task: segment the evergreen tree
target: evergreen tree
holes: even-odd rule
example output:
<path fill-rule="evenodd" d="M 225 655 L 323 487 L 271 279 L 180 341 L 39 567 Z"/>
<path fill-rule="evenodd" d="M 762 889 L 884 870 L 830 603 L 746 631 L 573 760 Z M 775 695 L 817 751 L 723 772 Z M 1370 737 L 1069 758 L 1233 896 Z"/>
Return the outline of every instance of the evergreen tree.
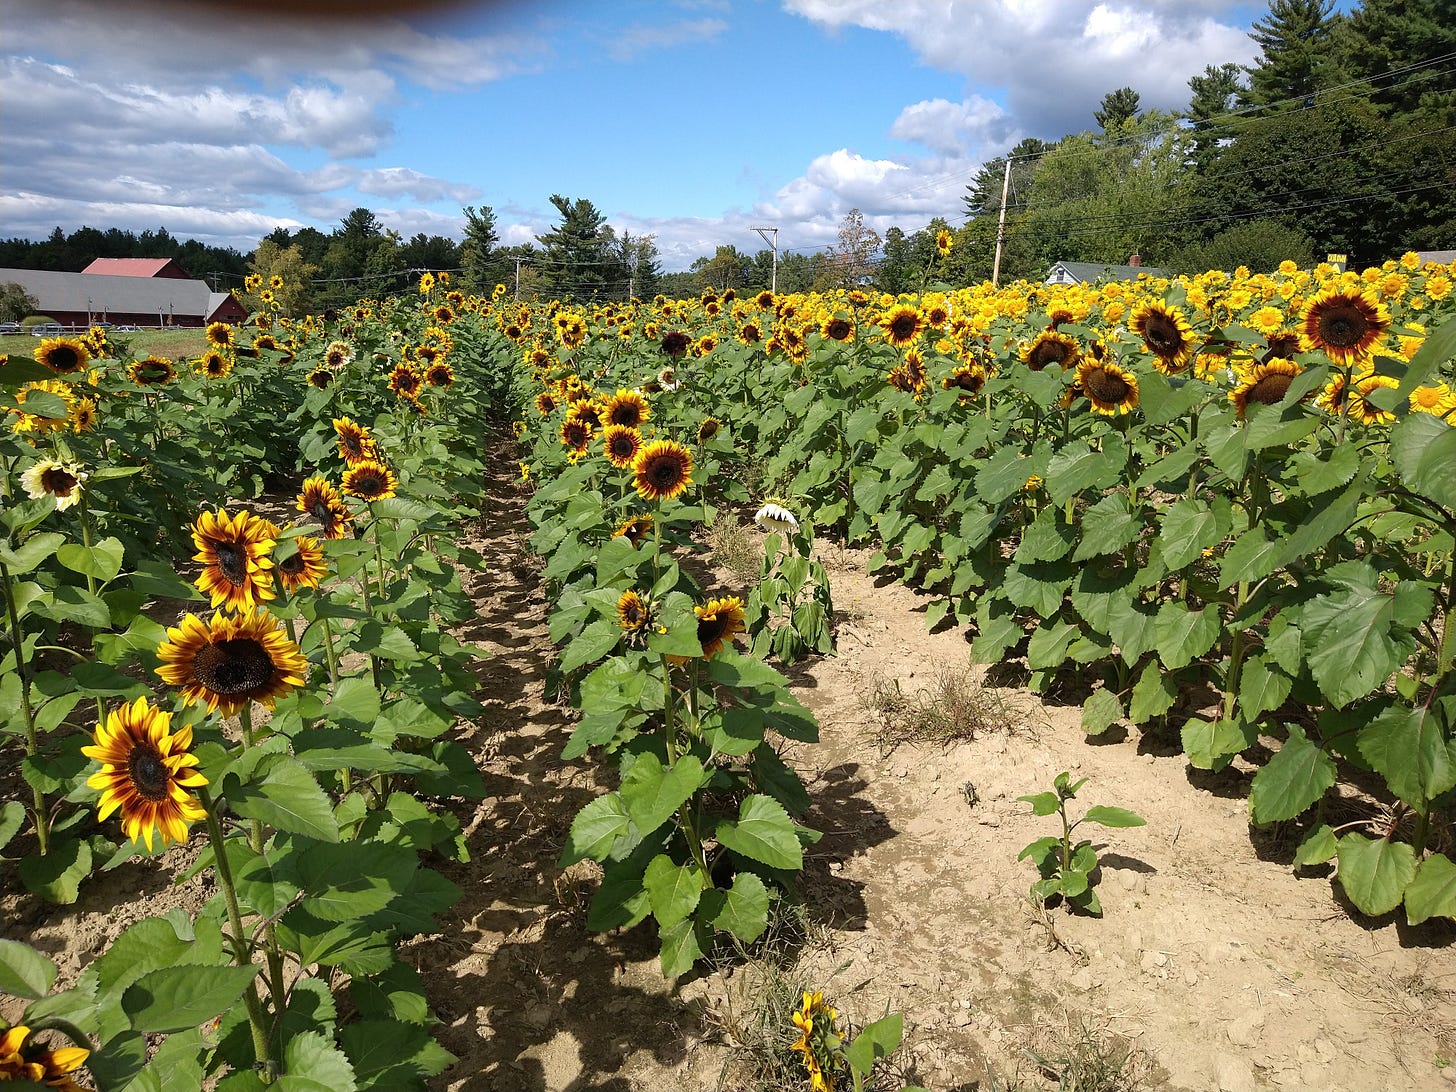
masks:
<path fill-rule="evenodd" d="M 1269 13 L 1254 23 L 1250 35 L 1262 50 L 1258 63 L 1249 69 L 1249 86 L 1243 97 L 1248 105 L 1265 106 L 1278 103 L 1287 109 L 1298 107 L 1319 91 L 1340 81 L 1336 62 L 1335 37 L 1340 17 L 1332 15 L 1335 0 L 1270 0 Z"/>
<path fill-rule="evenodd" d="M 1138 115 L 1140 108 L 1140 96 L 1133 88 L 1125 86 L 1104 95 L 1100 108 L 1094 112 L 1094 118 L 1104 135 L 1116 137 L 1124 126 Z"/>
<path fill-rule="evenodd" d="M 1243 69 L 1235 63 L 1229 62 L 1219 66 L 1207 65 L 1202 74 L 1190 77 L 1188 84 L 1192 94 L 1188 108 L 1183 117 L 1192 122 L 1193 140 L 1191 154 L 1194 165 L 1200 170 L 1207 166 L 1215 156 L 1220 142 L 1231 137 L 1232 131 L 1227 116 L 1234 106 L 1241 90 L 1240 79 Z"/>
<path fill-rule="evenodd" d="M 501 283 L 514 288 L 514 262 L 507 260 L 501 250 L 495 214 L 491 205 L 478 208 L 467 206 L 462 210 L 465 220 L 464 240 L 460 247 L 460 263 L 463 268 L 462 281 L 467 290 L 483 294 L 491 292 L 496 284 Z"/>
<path fill-rule="evenodd" d="M 608 283 L 607 268 L 609 264 L 603 230 L 606 225 L 605 216 L 587 199 L 572 200 L 560 195 L 552 195 L 551 202 L 561 215 L 560 223 L 553 229 L 537 237 L 542 249 L 540 260 L 543 283 L 549 292 L 560 298 L 580 301 L 603 295 Z"/>
<path fill-rule="evenodd" d="M 1395 122 L 1422 120 L 1432 128 L 1456 124 L 1456 66 L 1438 59 L 1456 54 L 1456 19 L 1449 0 L 1367 0 L 1346 18 L 1339 38 L 1349 77 L 1369 81 L 1372 100 Z"/>

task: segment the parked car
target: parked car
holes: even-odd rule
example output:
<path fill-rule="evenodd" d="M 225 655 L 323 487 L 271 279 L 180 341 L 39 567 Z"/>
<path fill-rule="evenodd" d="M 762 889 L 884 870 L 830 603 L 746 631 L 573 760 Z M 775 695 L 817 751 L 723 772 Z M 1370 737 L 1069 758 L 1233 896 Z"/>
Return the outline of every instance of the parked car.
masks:
<path fill-rule="evenodd" d="M 45 322 L 36 324 L 30 328 L 31 335 L 36 337 L 57 336 L 65 332 L 65 328 L 59 322 Z"/>
<path fill-rule="evenodd" d="M 20 334 L 24 331 L 19 323 L 6 321 L 8 322 L 0 322 L 0 335 L 15 335 Z"/>
<path fill-rule="evenodd" d="M 122 324 L 114 328 L 117 333 L 135 333 L 140 332 L 141 328 L 133 324 Z"/>

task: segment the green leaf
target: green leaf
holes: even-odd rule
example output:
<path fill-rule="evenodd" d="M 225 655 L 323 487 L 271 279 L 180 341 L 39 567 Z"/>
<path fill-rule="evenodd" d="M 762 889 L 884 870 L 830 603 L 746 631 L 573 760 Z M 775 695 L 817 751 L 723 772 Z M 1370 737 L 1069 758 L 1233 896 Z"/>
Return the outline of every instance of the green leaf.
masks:
<path fill-rule="evenodd" d="M 1126 498 L 1115 493 L 1105 497 L 1082 513 L 1080 524 L 1082 536 L 1072 559 L 1075 563 L 1107 554 L 1118 553 L 1139 537 L 1143 523 L 1138 513 L 1128 511 Z"/>
<path fill-rule="evenodd" d="M 80 882 L 90 873 L 92 865 L 92 851 L 89 843 L 78 839 L 53 837 L 47 855 L 23 857 L 19 864 L 19 871 L 26 888 L 57 904 L 71 904 L 78 898 Z"/>
<path fill-rule="evenodd" d="M 1224 555 L 1220 569 L 1219 583 L 1221 587 L 1228 588 L 1241 582 L 1258 580 L 1274 571 L 1278 567 L 1284 548 L 1282 540 L 1271 541 L 1262 525 L 1257 525 L 1242 533 Z"/>
<path fill-rule="evenodd" d="M 372 680 L 359 676 L 351 676 L 340 680 L 334 694 L 324 709 L 324 717 L 331 723 L 367 729 L 371 728 L 380 715 L 381 704 L 379 692 Z"/>
<path fill-rule="evenodd" d="M 1430 800 L 1456 785 L 1456 744 L 1445 721 L 1445 702 L 1422 708 L 1389 707 L 1357 733 L 1356 742 L 1360 755 L 1385 778 L 1391 791 L 1418 810 L 1424 810 Z"/>
<path fill-rule="evenodd" d="M 1112 690 L 1104 688 L 1094 691 L 1084 704 L 1082 715 L 1082 730 L 1088 735 L 1096 736 L 1105 732 L 1124 715 L 1121 698 Z"/>
<path fill-rule="evenodd" d="M 133 1030 L 151 1033 L 178 1032 L 193 1028 L 229 1009 L 239 999 L 260 970 L 259 966 L 208 966 L 184 965 L 165 967 L 148 972 L 125 990 L 122 1002 Z"/>
<path fill-rule="evenodd" d="M 1206 607 L 1193 612 L 1178 601 L 1170 600 L 1164 603 L 1158 612 L 1154 626 L 1159 657 L 1169 670 L 1176 670 L 1186 666 L 1207 653 L 1214 645 L 1222 631 L 1222 623 L 1216 607 Z"/>
<path fill-rule="evenodd" d="M 691 754 L 679 757 L 671 767 L 664 767 L 657 755 L 647 752 L 638 756 L 622 781 L 620 794 L 629 815 L 643 836 L 651 834 L 670 818 L 697 790 L 703 782 L 704 771 L 700 760 Z"/>
<path fill-rule="evenodd" d="M 1128 715 L 1133 724 L 1144 724 L 1156 717 L 1166 714 L 1173 706 L 1177 697 L 1177 687 L 1173 676 L 1164 671 L 1159 663 L 1150 660 L 1144 667 L 1132 692 Z"/>
<path fill-rule="evenodd" d="M 1313 412 L 1300 403 L 1282 407 L 1250 404 L 1244 434 L 1246 450 L 1253 452 L 1271 447 L 1292 444 L 1314 432 L 1320 425 L 1323 415 Z"/>
<path fill-rule="evenodd" d="M 1217 771 L 1226 767 L 1233 758 L 1256 742 L 1256 731 L 1236 720 L 1219 719 L 1210 721 L 1194 718 L 1186 722 L 1181 731 L 1182 745 L 1191 765 L 1196 768 Z"/>
<path fill-rule="evenodd" d="M 713 920 L 711 924 L 716 928 L 730 933 L 745 944 L 752 943 L 766 930 L 769 906 L 769 894 L 763 882 L 758 876 L 748 872 L 739 872 L 734 878 L 732 886 L 727 893 L 722 909 Z"/>
<path fill-rule="evenodd" d="M 643 876 L 643 886 L 648 893 L 653 913 L 662 929 L 666 929 L 676 924 L 693 913 L 704 891 L 706 876 L 694 861 L 679 866 L 664 854 L 659 854 L 649 864 Z"/>
<path fill-rule="evenodd" d="M 284 1075 L 274 1086 L 280 1086 L 280 1092 L 357 1092 L 357 1084 L 353 1068 L 344 1053 L 318 1032 L 306 1032 L 291 1037 L 284 1047 L 283 1068 Z"/>
<path fill-rule="evenodd" d="M 1427 413 L 1411 413 L 1391 429 L 1390 452 L 1392 461 L 1405 484 L 1411 491 L 1434 500 L 1449 510 L 1456 509 L 1456 477 L 1450 470 L 1456 464 L 1456 430 L 1443 420 Z"/>
<path fill-rule="evenodd" d="M 239 816 L 259 820 L 280 830 L 331 843 L 339 841 L 339 831 L 330 800 L 309 771 L 291 755 L 271 754 L 259 761 L 252 774 L 229 798 L 229 804 Z"/>
<path fill-rule="evenodd" d="M 1266 656 L 1257 656 L 1244 660 L 1238 678 L 1237 703 L 1246 719 L 1253 719 L 1265 712 L 1274 711 L 1281 707 L 1291 691 L 1293 680 Z"/>
<path fill-rule="evenodd" d="M 1201 557 L 1203 550 L 1213 546 L 1222 539 L 1224 532 L 1213 509 L 1201 499 L 1181 498 L 1167 508 L 1161 519 L 1156 544 L 1165 564 L 1170 572 L 1176 572 Z"/>
<path fill-rule="evenodd" d="M 1408 923 L 1413 926 L 1436 916 L 1456 919 L 1456 864 L 1442 854 L 1436 853 L 1423 859 L 1419 864 L 1415 877 L 1406 887 L 1404 895 Z"/>
<path fill-rule="evenodd" d="M 340 843 L 322 843 L 310 846 L 298 856 L 296 867 L 298 881 L 304 893 L 301 906 L 307 913 L 324 922 L 352 922 L 382 910 L 408 887 L 419 865 L 418 855 L 411 849 L 397 844 L 353 841 Z"/>
<path fill-rule="evenodd" d="M 1049 816 L 1058 812 L 1061 802 L 1057 793 L 1050 791 L 1035 794 L 1019 796 L 1017 799 L 1028 803 L 1032 806 L 1034 814 L 1038 816 Z"/>
<path fill-rule="evenodd" d="M 1407 631 L 1424 620 L 1430 604 L 1429 591 L 1403 583 L 1392 594 L 1382 590 L 1375 570 L 1365 562 L 1355 562 L 1329 570 L 1325 576 L 1337 585 L 1332 592 L 1315 597 L 1304 605 L 1300 622 L 1306 661 L 1323 694 L 1335 707 L 1344 706 L 1381 686 L 1413 650 L 1414 642 Z"/>
<path fill-rule="evenodd" d="M 563 674 L 568 674 L 587 664 L 598 660 L 614 649 L 620 641 L 622 631 L 616 622 L 603 618 L 588 624 L 565 648 L 559 666 Z"/>
<path fill-rule="evenodd" d="M 1250 796 L 1251 811 L 1254 822 L 1261 824 L 1294 818 L 1313 806 L 1337 780 L 1335 762 L 1324 750 L 1309 740 L 1300 726 L 1289 724 L 1289 737 L 1280 749 L 1253 777 Z"/>
<path fill-rule="evenodd" d="M 1297 865 L 1307 867 L 1325 863 L 1335 857 L 1337 850 L 1337 839 L 1332 828 L 1327 824 L 1320 824 L 1307 835 L 1296 850 L 1295 861 Z"/>
<path fill-rule="evenodd" d="M 1017 562 L 1022 563 L 1059 560 L 1070 551 L 1076 539 L 1076 529 L 1062 521 L 1060 508 L 1047 506 L 1025 530 L 1014 555 Z"/>
<path fill-rule="evenodd" d="M 56 550 L 56 558 L 63 565 L 73 571 L 96 578 L 104 582 L 109 581 L 119 574 L 124 557 L 124 549 L 120 541 L 113 537 L 109 537 L 89 547 L 74 543 L 63 545 Z"/>
<path fill-rule="evenodd" d="M 0 368 L 0 386 L 18 387 L 29 382 L 47 381 L 55 379 L 56 375 L 51 369 L 28 357 L 16 355 L 12 355 Z"/>
<path fill-rule="evenodd" d="M 1051 616 L 1032 632 L 1028 643 L 1027 660 L 1032 670 L 1054 670 L 1062 666 L 1066 659 L 1069 646 L 1079 635 L 1078 628 Z"/>
<path fill-rule="evenodd" d="M 148 1061 L 147 1039 L 142 1033 L 123 1030 L 107 1037 L 101 1049 L 91 1054 L 86 1060 L 86 1067 L 102 1092 L 115 1092 L 122 1090 L 129 1092 L 137 1075 L 142 1072 Z"/>
<path fill-rule="evenodd" d="M 1341 886 L 1354 905 L 1363 913 L 1374 916 L 1386 913 L 1400 905 L 1405 891 L 1415 876 L 1416 865 L 1412 848 L 1409 844 L 1382 839 L 1370 839 L 1355 832 L 1339 838 L 1337 845 L 1338 875 Z"/>
<path fill-rule="evenodd" d="M 18 576 L 30 572 L 43 561 L 54 555 L 59 547 L 66 541 L 63 535 L 52 532 L 32 534 L 22 545 L 13 550 L 0 542 L 0 564 L 4 564 L 9 570 L 12 576 Z"/>
<path fill-rule="evenodd" d="M 14 940 L 0 939 L 0 991 L 18 997 L 34 1000 L 46 996 L 58 975 L 58 968 L 50 959 L 27 945 Z"/>
<path fill-rule="evenodd" d="M 865 1026 L 844 1051 L 846 1059 L 854 1071 L 861 1077 L 868 1077 L 876 1062 L 894 1052 L 900 1045 L 903 1035 L 903 1015 L 897 1012 Z"/>
<path fill-rule="evenodd" d="M 687 918 L 670 927 L 661 929 L 659 934 L 661 945 L 660 966 L 664 977 L 676 977 L 689 971 L 704 954 L 703 938 L 699 936 L 701 925 L 692 918 Z"/>
<path fill-rule="evenodd" d="M 1100 805 L 1096 805 L 1088 809 L 1083 818 L 1084 822 L 1090 822 L 1109 828 L 1127 828 L 1146 825 L 1146 820 L 1129 810 L 1124 808 Z"/>
<path fill-rule="evenodd" d="M 735 853 L 773 868 L 799 870 L 803 867 L 802 846 L 795 832 L 794 824 L 781 804 L 766 796 L 754 794 L 742 800 L 738 820 L 724 819 L 719 823 L 716 833 L 718 841 Z"/>
<path fill-rule="evenodd" d="M 1357 445 L 1345 444 L 1337 446 L 1302 451 L 1291 460 L 1301 488 L 1306 495 L 1315 496 L 1346 485 L 1353 479 L 1360 465 L 1360 453 Z"/>
<path fill-rule="evenodd" d="M 355 650 L 364 653 L 373 653 L 389 660 L 404 663 L 417 662 L 423 658 L 419 650 L 402 629 L 393 625 L 384 625 L 372 619 L 359 624 L 354 631 L 357 636 Z"/>
<path fill-rule="evenodd" d="M 976 493 L 981 500 L 991 505 L 997 505 L 1020 492 L 1029 477 L 1042 473 L 1043 459 L 1026 457 L 1013 446 L 999 448 L 983 462 L 975 478 Z"/>
<path fill-rule="evenodd" d="M 0 849 L 4 848 L 24 826 L 27 812 L 24 805 L 18 800 L 10 800 L 0 806 Z"/>
<path fill-rule="evenodd" d="M 571 826 L 558 866 L 564 868 L 587 858 L 599 861 L 605 860 L 614 844 L 630 830 L 630 819 L 620 793 L 611 792 L 592 800 L 578 813 Z"/>
<path fill-rule="evenodd" d="M 1123 468 L 1124 446 L 1115 433 L 1103 437 L 1104 444 L 1103 451 L 1094 450 L 1084 441 L 1072 441 L 1052 457 L 1043 476 L 1047 484 L 1048 493 L 1054 503 L 1060 505 L 1085 490 L 1106 488 L 1116 483 Z"/>

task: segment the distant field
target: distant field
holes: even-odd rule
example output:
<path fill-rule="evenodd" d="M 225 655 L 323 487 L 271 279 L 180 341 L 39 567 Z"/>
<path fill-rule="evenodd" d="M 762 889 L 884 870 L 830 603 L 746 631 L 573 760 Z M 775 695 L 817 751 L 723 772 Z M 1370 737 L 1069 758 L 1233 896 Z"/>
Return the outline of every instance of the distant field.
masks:
<path fill-rule="evenodd" d="M 119 347 L 125 345 L 127 349 L 119 354 L 127 359 L 154 353 L 174 359 L 181 359 L 199 356 L 205 348 L 205 331 L 201 328 L 153 330 L 144 329 L 137 333 L 113 334 L 113 339 Z M 28 355 L 34 352 L 42 340 L 29 335 L 0 336 L 0 353 L 11 355 Z"/>

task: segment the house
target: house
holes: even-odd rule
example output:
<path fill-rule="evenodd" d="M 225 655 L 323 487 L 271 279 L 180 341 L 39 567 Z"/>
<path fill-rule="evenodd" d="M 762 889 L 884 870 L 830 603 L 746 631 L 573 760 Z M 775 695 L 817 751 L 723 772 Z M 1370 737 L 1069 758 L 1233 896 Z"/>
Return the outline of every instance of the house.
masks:
<path fill-rule="evenodd" d="M 26 269 L 0 269 L 0 284 L 17 283 L 37 301 L 37 312 L 69 327 L 84 327 L 96 322 L 158 327 L 165 326 L 201 327 L 211 322 L 238 322 L 246 318 L 246 309 L 229 293 L 213 292 L 205 281 L 176 278 L 170 275 L 115 275 L 83 272 L 73 273 Z"/>
<path fill-rule="evenodd" d="M 1155 267 L 1142 266 L 1135 255 L 1129 265 L 1119 265 L 1069 261 L 1060 261 L 1054 264 L 1043 281 L 1048 284 L 1067 284 L 1090 283 L 1101 281 L 1132 281 L 1144 274 L 1153 277 L 1168 277 L 1171 271 Z"/>
<path fill-rule="evenodd" d="M 193 279 L 175 259 L 125 258 L 96 258 L 82 272 L 86 274 L 162 278 L 185 280 Z"/>
<path fill-rule="evenodd" d="M 1443 265 L 1450 265 L 1456 261 L 1456 250 L 1440 250 L 1416 252 L 1422 263 L 1435 263 Z"/>

